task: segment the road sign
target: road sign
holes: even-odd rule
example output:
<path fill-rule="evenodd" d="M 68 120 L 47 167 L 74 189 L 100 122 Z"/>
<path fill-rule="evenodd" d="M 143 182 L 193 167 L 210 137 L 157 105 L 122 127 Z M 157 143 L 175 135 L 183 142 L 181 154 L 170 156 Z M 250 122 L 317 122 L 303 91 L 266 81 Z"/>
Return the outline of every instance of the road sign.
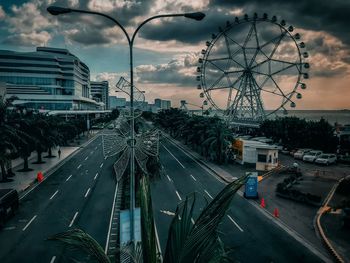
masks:
<path fill-rule="evenodd" d="M 258 198 L 258 173 L 256 172 L 247 172 L 246 175 L 248 175 L 245 185 L 245 188 L 244 197 L 249 198 Z"/>

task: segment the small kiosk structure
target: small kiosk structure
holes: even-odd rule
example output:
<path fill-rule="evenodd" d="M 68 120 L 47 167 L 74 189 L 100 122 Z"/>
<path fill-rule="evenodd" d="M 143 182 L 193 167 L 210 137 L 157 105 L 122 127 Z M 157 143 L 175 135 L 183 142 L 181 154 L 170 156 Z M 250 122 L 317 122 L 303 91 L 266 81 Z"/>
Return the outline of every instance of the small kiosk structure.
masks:
<path fill-rule="evenodd" d="M 235 162 L 242 164 L 256 164 L 256 170 L 261 171 L 268 171 L 273 169 L 278 166 L 278 146 L 268 144 L 263 142 L 238 138 L 234 141 L 232 145 L 235 156 Z"/>

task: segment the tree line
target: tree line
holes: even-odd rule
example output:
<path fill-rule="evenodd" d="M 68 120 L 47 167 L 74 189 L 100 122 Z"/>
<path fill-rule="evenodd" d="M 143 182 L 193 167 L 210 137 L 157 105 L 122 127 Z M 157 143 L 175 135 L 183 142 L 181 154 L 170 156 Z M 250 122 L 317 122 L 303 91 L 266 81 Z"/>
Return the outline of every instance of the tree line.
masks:
<path fill-rule="evenodd" d="M 19 157 L 23 159 L 23 168 L 19 170 L 23 172 L 32 170 L 29 166 L 29 158 L 33 152 L 37 152 L 37 160 L 33 163 L 38 164 L 43 163 L 42 154 L 48 152 L 47 158 L 54 157 L 51 150 L 58 145 L 68 145 L 69 141 L 79 137 L 83 132 L 87 131 L 86 120 L 77 118 L 66 120 L 60 117 L 42 114 L 36 111 L 15 107 L 12 104 L 14 98 L 10 98 L 0 102 L 0 158 L 1 176 L 0 181 L 9 181 L 8 177 L 14 176 L 12 169 L 11 160 Z M 105 122 L 118 117 L 118 112 L 114 112 L 106 117 L 95 120 L 92 122 Z"/>
<path fill-rule="evenodd" d="M 191 116 L 184 111 L 176 108 L 172 108 L 161 111 L 152 118 L 155 124 L 163 129 L 173 137 L 179 139 L 184 143 L 203 156 L 219 164 L 224 163 L 229 157 L 231 147 L 230 146 L 233 141 L 233 133 L 221 119 L 217 117 L 207 117 L 195 115 Z"/>

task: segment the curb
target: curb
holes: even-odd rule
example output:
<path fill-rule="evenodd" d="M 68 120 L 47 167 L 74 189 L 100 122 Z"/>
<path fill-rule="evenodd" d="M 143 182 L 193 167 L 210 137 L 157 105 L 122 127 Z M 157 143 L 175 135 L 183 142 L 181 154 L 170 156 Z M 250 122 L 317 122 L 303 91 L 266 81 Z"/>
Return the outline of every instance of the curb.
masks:
<path fill-rule="evenodd" d="M 21 200 L 39 185 L 43 182 L 52 174 L 56 171 L 67 162 L 82 150 L 85 146 L 89 144 L 94 140 L 98 138 L 99 134 L 97 132 L 95 135 L 76 149 L 65 158 L 60 161 L 53 166 L 42 172 L 46 174 L 42 182 L 40 183 L 38 182 L 36 178 L 25 188 L 18 191 L 19 195 L 19 200 Z"/>
<path fill-rule="evenodd" d="M 326 236 L 322 227 L 321 223 L 321 219 L 322 215 L 326 213 L 328 211 L 324 208 L 327 206 L 339 184 L 344 178 L 342 178 L 335 184 L 325 200 L 317 213 L 316 218 L 315 216 L 314 224 L 316 224 L 315 230 L 319 231 L 317 232 L 320 236 L 326 248 L 333 257 L 335 261 L 341 263 L 345 263 L 344 259 L 340 256 L 336 250 L 335 250 L 330 241 Z"/>

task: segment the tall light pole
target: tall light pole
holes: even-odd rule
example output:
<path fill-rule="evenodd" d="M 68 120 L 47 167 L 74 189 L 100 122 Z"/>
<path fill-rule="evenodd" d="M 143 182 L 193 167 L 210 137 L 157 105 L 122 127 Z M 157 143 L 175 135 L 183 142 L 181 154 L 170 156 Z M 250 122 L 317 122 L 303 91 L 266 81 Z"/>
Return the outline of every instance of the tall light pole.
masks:
<path fill-rule="evenodd" d="M 155 19 L 167 17 L 184 17 L 198 21 L 202 20 L 205 16 L 205 14 L 200 12 L 189 13 L 175 14 L 169 14 L 159 15 L 153 16 L 143 21 L 136 29 L 133 34 L 131 38 L 124 27 L 114 18 L 106 14 L 93 11 L 81 10 L 55 6 L 49 6 L 47 9 L 48 12 L 53 15 L 58 15 L 70 13 L 80 13 L 96 15 L 102 16 L 107 18 L 114 22 L 124 33 L 128 41 L 129 46 L 130 64 L 130 81 L 131 85 L 130 96 L 130 113 L 131 117 L 130 130 L 130 140 L 129 140 L 131 149 L 130 166 L 130 241 L 134 241 L 134 220 L 135 198 L 135 148 L 134 150 L 135 142 L 134 119 L 134 91 L 133 93 L 134 85 L 133 60 L 133 46 L 135 38 L 140 28 L 150 21 Z"/>

